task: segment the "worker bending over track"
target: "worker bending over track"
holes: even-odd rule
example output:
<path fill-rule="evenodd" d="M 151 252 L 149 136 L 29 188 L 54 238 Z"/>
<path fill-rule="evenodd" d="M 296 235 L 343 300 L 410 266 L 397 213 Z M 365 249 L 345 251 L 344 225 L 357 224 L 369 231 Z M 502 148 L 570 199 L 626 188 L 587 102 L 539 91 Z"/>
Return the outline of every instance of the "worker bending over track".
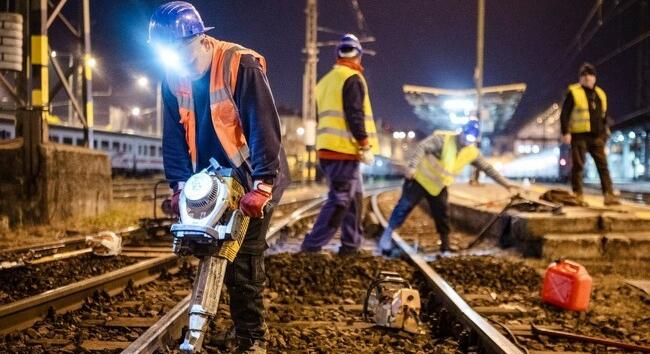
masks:
<path fill-rule="evenodd" d="M 502 176 L 481 156 L 478 148 L 475 143 L 480 133 L 478 120 L 471 120 L 462 127 L 461 132 L 443 131 L 436 131 L 418 144 L 415 155 L 408 162 L 402 193 L 397 205 L 390 216 L 387 227 L 381 237 L 379 244 L 379 248 L 384 255 L 390 255 L 394 252 L 391 237 L 393 231 L 401 226 L 409 214 L 422 198 L 426 198 L 440 238 L 440 252 L 445 253 L 451 251 L 449 239 L 450 229 L 447 188 L 469 163 L 483 172 L 511 192 L 519 187 L 512 184 Z"/>

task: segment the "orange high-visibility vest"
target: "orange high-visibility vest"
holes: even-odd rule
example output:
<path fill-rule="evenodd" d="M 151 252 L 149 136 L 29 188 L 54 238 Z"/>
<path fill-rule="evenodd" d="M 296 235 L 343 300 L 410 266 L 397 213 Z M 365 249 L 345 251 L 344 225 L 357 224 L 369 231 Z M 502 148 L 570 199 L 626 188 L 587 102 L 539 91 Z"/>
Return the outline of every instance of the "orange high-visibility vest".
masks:
<path fill-rule="evenodd" d="M 239 114 L 233 96 L 236 88 L 239 66 L 242 55 L 248 54 L 253 55 L 260 64 L 264 72 L 266 72 L 266 61 L 260 54 L 236 44 L 217 40 L 211 37 L 207 36 L 214 49 L 213 57 L 210 72 L 210 85 L 209 89 L 211 117 L 214 129 L 219 140 L 233 166 L 238 167 L 248 160 L 250 154 L 247 142 L 243 132 Z M 189 79 L 175 76 L 167 78 L 170 90 L 178 100 L 180 122 L 185 130 L 185 135 L 194 170 L 196 171 L 197 158 L 196 133 L 196 117 L 194 107 L 194 99 L 192 91 L 192 83 Z"/>

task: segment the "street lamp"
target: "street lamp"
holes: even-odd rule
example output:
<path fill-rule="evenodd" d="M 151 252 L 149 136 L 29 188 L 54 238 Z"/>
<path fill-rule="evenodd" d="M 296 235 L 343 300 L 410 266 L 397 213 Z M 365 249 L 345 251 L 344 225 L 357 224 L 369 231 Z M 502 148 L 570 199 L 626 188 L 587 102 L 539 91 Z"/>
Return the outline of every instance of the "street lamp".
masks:
<path fill-rule="evenodd" d="M 95 68 L 97 65 L 97 61 L 94 57 L 90 57 L 90 59 L 88 59 L 88 64 L 91 68 Z"/>
<path fill-rule="evenodd" d="M 162 134 L 162 99 L 161 82 L 157 80 L 156 85 L 156 104 L 155 108 L 156 116 L 156 121 L 155 132 L 158 137 Z M 149 80 L 146 76 L 142 75 L 137 77 L 136 82 L 137 86 L 143 89 L 148 88 L 149 84 Z"/>
<path fill-rule="evenodd" d="M 149 82 L 148 78 L 144 76 L 140 76 L 137 80 L 137 82 L 138 86 L 142 88 L 146 88 L 148 86 Z"/>
<path fill-rule="evenodd" d="M 141 113 L 141 109 L 138 107 L 133 107 L 131 111 L 131 114 L 134 116 L 139 116 Z"/>

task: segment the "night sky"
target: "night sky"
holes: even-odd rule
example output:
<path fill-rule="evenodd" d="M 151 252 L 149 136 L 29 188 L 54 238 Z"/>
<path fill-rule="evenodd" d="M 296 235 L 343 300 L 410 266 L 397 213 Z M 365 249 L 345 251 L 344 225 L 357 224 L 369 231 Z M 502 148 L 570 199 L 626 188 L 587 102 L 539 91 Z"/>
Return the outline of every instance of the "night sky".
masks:
<path fill-rule="evenodd" d="M 476 0 L 359 0 L 370 31 L 377 41 L 366 46 L 379 52 L 375 57 L 365 56 L 364 61 L 375 115 L 401 129 L 417 129 L 420 124 L 403 97 L 402 87 L 404 83 L 445 88 L 469 88 L 474 86 L 472 75 L 475 62 L 476 20 Z M 486 0 L 485 86 L 521 82 L 529 85 L 515 117 L 516 121 L 524 121 L 561 98 L 566 86 L 577 79 L 577 68 L 582 61 L 598 59 L 639 34 L 638 25 L 630 21 L 634 7 L 606 23 L 578 55 L 562 59 L 562 54 L 568 47 L 596 0 L 555 0 L 533 1 L 509 0 Z M 209 33 L 218 38 L 239 43 L 256 50 L 265 56 L 269 65 L 268 75 L 277 104 L 297 110 L 301 109 L 304 33 L 304 0 L 205 0 L 192 2 L 201 13 L 206 25 L 217 27 Z M 109 82 L 113 88 L 112 103 L 125 106 L 153 106 L 153 95 L 136 91 L 134 81 L 138 74 L 144 73 L 151 77 L 161 74 L 146 42 L 148 20 L 154 8 L 165 1 L 91 1 L 93 49 L 101 68 L 95 77 L 95 90 L 105 90 Z M 632 49 L 599 66 L 599 84 L 609 93 L 611 110 L 614 118 L 634 110 L 636 50 Z M 358 32 L 353 11 L 347 0 L 320 0 L 319 25 L 342 31 Z M 329 69 L 334 59 L 333 48 L 321 48 L 319 78 Z M 613 8 L 634 0 L 617 1 L 605 0 L 604 15 Z M 319 40 L 338 39 L 336 35 L 319 32 Z M 51 45 L 57 50 L 56 37 Z M 58 24 L 55 30 L 63 28 Z"/>

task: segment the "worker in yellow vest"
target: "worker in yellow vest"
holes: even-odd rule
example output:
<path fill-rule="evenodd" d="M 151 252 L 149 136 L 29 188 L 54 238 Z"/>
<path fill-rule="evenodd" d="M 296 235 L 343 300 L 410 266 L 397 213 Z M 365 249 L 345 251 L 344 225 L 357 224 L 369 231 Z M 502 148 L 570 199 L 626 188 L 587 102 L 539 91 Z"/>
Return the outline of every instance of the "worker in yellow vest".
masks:
<path fill-rule="evenodd" d="M 608 102 L 605 92 L 596 85 L 596 70 L 592 64 L 586 63 L 581 66 L 579 73 L 579 82 L 569 86 L 560 117 L 562 140 L 563 144 L 571 144 L 571 157 L 572 162 L 571 175 L 572 188 L 576 198 L 583 202 L 583 173 L 585 162 L 585 156 L 587 152 L 592 156 L 599 174 L 605 205 L 620 205 L 620 201 L 613 193 L 613 187 L 607 163 L 607 157 L 605 151 L 606 142 L 610 133 L 607 123 Z"/>
<path fill-rule="evenodd" d="M 318 118 L 316 148 L 320 167 L 328 181 L 329 191 L 328 198 L 319 215 L 311 232 L 305 236 L 301 249 L 307 252 L 317 252 L 332 239 L 337 230 L 341 227 L 341 246 L 338 253 L 342 255 L 356 254 L 362 241 L 361 214 L 363 188 L 360 170 L 360 162 L 370 165 L 374 163 L 374 154 L 379 153 L 379 145 L 366 81 L 363 75 L 364 68 L 360 65 L 363 49 L 358 39 L 354 35 L 346 34 L 340 41 L 336 49 L 337 61 L 332 70 L 321 79 L 317 86 L 317 104 Z"/>
<path fill-rule="evenodd" d="M 470 164 L 490 177 L 510 192 L 517 190 L 519 186 L 512 184 L 502 176 L 482 157 L 478 148 L 475 143 L 480 133 L 478 120 L 472 119 L 462 127 L 461 132 L 443 131 L 436 131 L 418 144 L 416 151 L 408 163 L 402 194 L 388 221 L 388 225 L 381 237 L 379 243 L 379 247 L 383 255 L 391 255 L 394 250 L 392 243 L 392 232 L 401 226 L 415 206 L 424 198 L 426 198 L 440 238 L 440 252 L 444 254 L 452 251 L 449 238 L 450 230 L 450 223 L 448 209 L 448 196 L 447 187 L 452 184 L 457 176 Z"/>

